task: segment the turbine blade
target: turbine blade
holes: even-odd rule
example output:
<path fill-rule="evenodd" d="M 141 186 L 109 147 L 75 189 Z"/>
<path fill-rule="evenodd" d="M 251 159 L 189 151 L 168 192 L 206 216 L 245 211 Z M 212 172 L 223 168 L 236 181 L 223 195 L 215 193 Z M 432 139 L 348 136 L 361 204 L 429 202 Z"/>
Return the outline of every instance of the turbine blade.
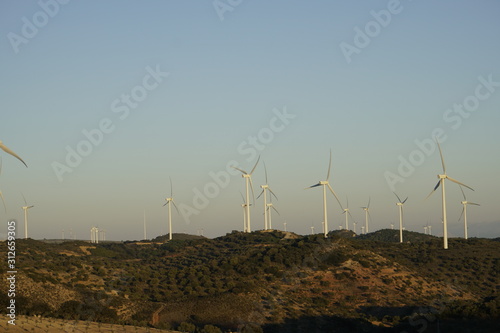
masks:
<path fill-rule="evenodd" d="M 245 199 L 242 193 L 240 191 L 240 193 L 242 200 L 243 203 L 246 204 Z"/>
<path fill-rule="evenodd" d="M 480 206 L 481 205 L 476 203 L 470 202 L 466 203 L 468 204 Z"/>
<path fill-rule="evenodd" d="M 13 156 L 19 160 L 27 167 L 27 164 L 16 154 L 11 150 L 5 146 L 1 141 L 0 143 L 0 149 L 4 150 L 7 153 Z"/>
<path fill-rule="evenodd" d="M 22 196 L 26 206 L 28 205 L 26 200 L 25 197 L 21 191 Z"/>
<path fill-rule="evenodd" d="M 171 177 L 169 177 L 170 181 L 171 193 L 171 197 L 173 197 L 173 189 Z"/>
<path fill-rule="evenodd" d="M 278 200 L 277 196 L 275 194 L 271 189 L 271 188 L 268 187 L 268 189 L 272 195 L 277 199 L 275 200 Z"/>
<path fill-rule="evenodd" d="M 468 188 L 472 190 L 473 191 L 475 190 L 470 187 L 460 182 L 459 181 L 447 176 L 447 179 L 460 185 Z"/>
<path fill-rule="evenodd" d="M 394 192 L 393 192 L 397 198 L 399 203 L 400 201 L 401 203 L 401 200 L 399 196 Z"/>
<path fill-rule="evenodd" d="M 443 169 L 443 173 L 446 174 L 446 169 L 443 156 L 442 153 L 442 151 L 438 141 L 436 139 L 436 143 L 437 143 L 440 155 Z"/>
<path fill-rule="evenodd" d="M 263 189 L 261 193 L 260 193 L 256 199 L 259 199 L 264 192 L 266 190 Z"/>
<path fill-rule="evenodd" d="M 178 213 L 179 214 L 180 214 L 179 210 L 177 206 L 174 201 L 175 200 L 170 201 L 172 202 L 174 206 Z"/>
<path fill-rule="evenodd" d="M 168 204 L 168 200 L 166 203 L 162 205 L 162 207 L 166 206 Z"/>
<path fill-rule="evenodd" d="M 407 201 L 408 197 L 401 203 L 403 204 Z"/>
<path fill-rule="evenodd" d="M 328 187 L 332 193 L 335 197 L 341 208 L 343 210 L 342 204 L 341 203 L 338 197 L 332 188 L 330 184 L 326 184 L 328 185 Z"/>
<path fill-rule="evenodd" d="M 253 185 L 251 177 L 249 177 L 249 181 L 252 193 L 253 202 L 255 202 L 255 198 L 254 193 Z"/>
<path fill-rule="evenodd" d="M 331 148 L 330 150 L 330 156 L 329 165 L 328 169 L 327 176 L 326 180 L 329 180 L 331 168 L 332 155 Z"/>
<path fill-rule="evenodd" d="M 258 163 L 260 159 L 260 154 L 256 163 L 252 169 L 250 173 L 250 175 L 252 175 L 257 166 Z"/>
<path fill-rule="evenodd" d="M 369 199 L 368 204 L 366 208 L 369 209 L 370 204 L 371 200 L 371 197 L 369 197 Z"/>
<path fill-rule="evenodd" d="M 231 167 L 243 173 L 244 174 L 249 174 L 247 172 L 239 168 L 233 166 Z"/>
<path fill-rule="evenodd" d="M 272 210 L 275 210 L 278 215 L 280 215 L 279 211 L 273 206 L 270 206 L 274 209 Z"/>
<path fill-rule="evenodd" d="M 441 182 L 441 180 L 439 180 L 437 184 L 427 197 L 426 196 L 425 200 L 429 198 L 436 190 L 439 186 Z"/>
<path fill-rule="evenodd" d="M 265 163 L 266 162 L 263 162 L 265 171 L 265 184 L 268 185 L 268 181 L 267 170 Z"/>
<path fill-rule="evenodd" d="M 5 212 L 6 214 L 7 212 L 7 210 L 4 197 L 1 191 L 0 192 L 0 197 L 2 200 Z"/>
<path fill-rule="evenodd" d="M 308 189 L 320 186 L 322 184 L 318 183 L 317 184 L 309 186 L 310 187 L 308 187 L 304 189 Z"/>
<path fill-rule="evenodd" d="M 353 223 L 355 223 L 354 218 L 350 212 L 349 210 L 348 212 L 349 215 L 352 219 Z"/>
<path fill-rule="evenodd" d="M 465 201 L 467 201 L 465 194 L 461 186 L 460 185 L 460 189 L 462 193 L 464 200 Z"/>
<path fill-rule="evenodd" d="M 458 220 L 459 221 L 460 221 L 464 213 L 465 208 L 463 206 L 461 214 Z"/>
<path fill-rule="evenodd" d="M 348 202 L 348 198 L 346 195 L 346 200 L 347 204 L 346 202 L 347 207 L 346 207 L 348 210 L 349 206 Z"/>

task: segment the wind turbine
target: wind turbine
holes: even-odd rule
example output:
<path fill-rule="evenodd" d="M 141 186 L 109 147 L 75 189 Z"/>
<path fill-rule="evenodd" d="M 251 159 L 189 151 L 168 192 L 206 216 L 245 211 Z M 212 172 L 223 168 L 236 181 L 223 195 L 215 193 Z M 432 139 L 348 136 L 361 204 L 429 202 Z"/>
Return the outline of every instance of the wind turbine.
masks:
<path fill-rule="evenodd" d="M 34 205 L 28 206 L 27 202 L 24 196 L 22 194 L 25 204 L 26 205 L 21 208 L 24 210 L 24 238 L 27 239 L 28 237 L 28 211 L 29 209 L 34 207 Z"/>
<path fill-rule="evenodd" d="M 243 209 L 243 232 L 247 232 L 246 212 L 246 205 L 245 200 L 243 196 L 240 191 L 241 198 L 242 196 L 242 201 L 243 203 L 241 205 Z"/>
<path fill-rule="evenodd" d="M 287 223 L 285 220 L 283 223 L 284 227 L 284 231 L 287 232 Z"/>
<path fill-rule="evenodd" d="M 331 160 L 332 154 L 330 149 L 330 158 L 328 170 L 326 180 L 322 181 L 319 181 L 318 183 L 307 188 L 306 189 L 312 188 L 314 187 L 323 186 L 323 198 L 324 228 L 324 235 L 327 239 L 328 231 L 327 208 L 326 197 L 326 188 L 328 187 L 329 189 L 335 197 L 341 208 L 342 210 L 343 208 L 336 194 L 329 183 L 329 180 L 331 168 Z"/>
<path fill-rule="evenodd" d="M 249 185 L 250 187 L 252 192 L 252 196 L 254 196 L 253 186 L 251 178 L 251 176 L 255 170 L 256 167 L 260 159 L 260 155 L 256 163 L 252 169 L 250 173 L 247 172 L 239 168 L 233 166 L 233 168 L 241 172 L 242 172 L 242 176 L 245 180 L 246 190 L 246 199 L 245 203 L 246 213 L 246 231 L 244 232 L 251 232 L 250 221 L 250 212 L 249 191 Z"/>
<path fill-rule="evenodd" d="M 145 210 L 144 208 L 143 221 L 143 229 L 144 235 L 143 239 L 146 240 L 147 238 L 146 220 L 146 215 Z"/>
<path fill-rule="evenodd" d="M 369 210 L 371 199 L 369 196 L 369 200 L 367 206 L 363 207 L 361 207 L 365 212 L 365 225 L 366 231 L 368 234 L 369 230 L 369 224 L 368 226 L 369 216 L 371 219 L 370 213 L 369 215 Z"/>
<path fill-rule="evenodd" d="M 479 204 L 467 201 L 465 194 L 461 186 L 460 188 L 463 195 L 464 201 L 461 201 L 461 202 L 463 206 L 462 212 L 459 219 L 459 222 L 463 214 L 464 220 L 464 238 L 467 239 L 468 239 L 468 235 L 467 216 L 467 205 L 473 205 L 480 206 Z"/>
<path fill-rule="evenodd" d="M 426 225 L 423 226 L 424 230 L 424 234 L 427 235 L 428 226 Z"/>
<path fill-rule="evenodd" d="M 353 231 L 356 235 L 356 230 L 357 222 L 353 221 Z"/>
<path fill-rule="evenodd" d="M 19 160 L 27 167 L 27 164 L 15 153 L 4 145 L 2 141 L 0 141 L 0 149 L 1 149 L 7 153 L 13 156 Z"/>
<path fill-rule="evenodd" d="M 447 176 L 446 171 L 444 160 L 441 149 L 439 144 L 436 140 L 440 155 L 443 169 L 443 174 L 438 174 L 439 180 L 437 184 L 427 197 L 426 199 L 432 195 L 441 184 L 442 190 L 442 210 L 443 220 L 442 218 L 443 224 L 443 243 L 444 249 L 448 249 L 448 245 L 447 222 L 446 200 L 445 191 L 445 178 L 457 184 L 468 188 L 472 190 L 472 188 L 464 184 L 459 181 Z"/>
<path fill-rule="evenodd" d="M 165 197 L 166 202 L 163 206 L 169 205 L 168 206 L 168 213 L 169 233 L 169 240 L 172 240 L 172 223 L 171 208 L 171 204 L 173 204 L 179 214 L 179 211 L 174 201 L 173 196 L 173 190 L 171 178 L 170 177 L 171 192 L 171 196 L 166 198 Z"/>
<path fill-rule="evenodd" d="M 277 197 L 271 189 L 268 184 L 267 169 L 265 164 L 264 162 L 265 176 L 266 183 L 265 185 L 261 185 L 262 191 L 257 198 L 257 199 L 262 195 L 263 195 L 264 201 L 264 221 L 265 223 L 264 230 L 267 230 L 271 228 L 270 223 L 268 225 L 268 210 L 267 197 L 267 193 L 265 192 L 269 191 L 271 194 L 270 199 L 273 195 L 277 200 Z M 270 215 L 269 218 L 270 220 Z"/>
<path fill-rule="evenodd" d="M 399 224 L 400 228 L 400 243 L 404 242 L 403 241 L 403 206 L 406 201 L 407 201 L 408 197 L 403 201 L 400 198 L 395 192 L 393 192 L 396 196 L 399 201 L 395 204 L 399 207 L 399 212 L 400 220 Z"/>
<path fill-rule="evenodd" d="M 269 219 L 269 229 L 272 229 L 272 213 L 271 209 L 275 210 L 278 215 L 280 215 L 278 211 L 274 206 L 272 202 L 271 202 L 267 204 L 267 212 Z"/>
<path fill-rule="evenodd" d="M 345 219 L 346 217 L 345 224 L 345 230 L 348 230 L 349 228 L 348 220 L 348 216 L 351 216 L 352 219 L 354 220 L 354 219 L 351 214 L 349 210 L 348 199 L 346 196 L 347 206 L 344 210 L 343 208 L 343 214 L 345 214 Z"/>

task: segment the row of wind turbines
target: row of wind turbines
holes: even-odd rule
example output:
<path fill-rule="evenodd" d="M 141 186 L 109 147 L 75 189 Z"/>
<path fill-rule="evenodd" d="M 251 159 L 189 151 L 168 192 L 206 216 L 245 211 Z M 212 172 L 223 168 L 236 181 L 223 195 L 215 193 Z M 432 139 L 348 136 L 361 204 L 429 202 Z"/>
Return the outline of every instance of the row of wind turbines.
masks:
<path fill-rule="evenodd" d="M 447 218 L 446 201 L 445 180 L 451 181 L 459 185 L 461 191 L 464 199 L 461 203 L 463 206 L 462 213 L 459 219 L 464 218 L 464 238 L 468 239 L 467 228 L 467 205 L 475 205 L 479 206 L 479 204 L 467 201 L 463 188 L 464 187 L 474 191 L 471 187 L 459 181 L 448 176 L 446 172 L 446 168 L 441 148 L 439 142 L 435 140 L 439 150 L 443 170 L 443 174 L 438 174 L 438 182 L 426 199 L 429 198 L 441 185 L 442 193 L 443 248 L 448 250 L 448 241 Z M 330 157 L 326 180 L 322 180 L 315 184 L 304 189 L 309 189 L 322 186 L 323 190 L 323 232 L 325 239 L 328 235 L 329 228 L 328 224 L 327 199 L 327 189 L 332 193 L 339 205 L 345 215 L 345 229 L 349 229 L 349 216 L 352 216 L 349 210 L 347 200 L 347 207 L 343 208 L 339 199 L 329 182 L 331 169 L 332 154 L 330 150 Z M 232 167 L 241 172 L 245 182 L 246 196 L 242 205 L 244 212 L 244 232 L 250 232 L 250 208 L 251 204 L 249 198 L 250 188 L 253 194 L 253 187 L 251 177 L 259 162 L 260 156 L 250 173 L 240 168 Z M 277 198 L 269 187 L 267 179 L 267 168 L 266 171 L 266 185 L 261 185 L 262 191 L 259 197 L 264 193 L 264 210 L 265 228 L 268 229 L 268 212 L 270 212 L 270 208 L 267 202 L 267 190 Z M 408 196 L 403 200 L 395 193 L 394 193 L 398 200 L 397 204 L 399 211 L 399 234 L 400 242 L 403 243 L 403 207 L 408 199 Z M 370 197 L 367 206 L 361 207 L 365 212 L 365 224 L 362 228 L 363 233 L 369 233 L 369 217 Z M 430 225 L 423 229 L 426 234 L 431 232 Z M 355 229 L 357 223 L 353 221 Z"/>
<path fill-rule="evenodd" d="M 28 237 L 28 210 L 34 207 L 34 205 L 28 205 L 26 199 L 22 193 L 21 194 L 22 196 L 25 204 L 22 208 L 24 212 L 24 238 L 27 239 Z M 20 161 L 27 167 L 28 167 L 24 160 L 15 153 L 10 149 L 4 145 L 2 141 L 0 141 L 0 149 L 16 158 Z M 1 190 L 0 191 L 0 197 L 2 200 L 5 212 L 7 212 L 7 208 L 5 203 L 5 199 Z M 2 161 L 0 157 L 0 174 L 1 176 L 2 166 Z"/>
<path fill-rule="evenodd" d="M 446 204 L 445 179 L 451 181 L 459 185 L 464 199 L 461 203 L 463 206 L 462 213 L 459 219 L 464 218 L 464 238 L 468 239 L 467 230 L 467 205 L 474 205 L 479 206 L 479 204 L 473 202 L 467 201 L 463 188 L 464 187 L 474 191 L 471 187 L 459 181 L 448 176 L 446 172 L 446 168 L 441 148 L 438 141 L 436 140 L 440 155 L 443 170 L 443 174 L 438 174 L 439 181 L 427 197 L 428 199 L 441 185 L 442 195 L 443 245 L 444 249 L 448 249 L 447 215 Z M 326 179 L 319 182 L 306 188 L 307 189 L 323 186 L 323 231 L 325 238 L 328 236 L 327 193 L 327 188 L 333 195 L 337 201 L 345 216 L 345 229 L 349 229 L 349 216 L 352 216 L 349 210 L 347 200 L 347 208 L 344 209 L 337 195 L 329 183 L 331 169 L 332 153 L 330 149 L 329 164 Z M 251 232 L 250 205 L 250 189 L 252 192 L 252 197 L 254 197 L 253 185 L 251 177 L 255 170 L 260 160 L 260 156 L 250 172 L 244 170 L 236 167 L 232 167 L 241 172 L 245 182 L 246 195 L 242 205 L 244 212 L 244 232 Z M 263 189 L 257 198 L 263 195 L 264 203 L 264 218 L 265 230 L 272 229 L 272 209 L 279 213 L 272 203 L 272 197 L 278 198 L 268 184 L 267 169 L 264 163 L 266 184 L 259 186 Z M 162 206 L 168 206 L 169 241 L 172 239 L 172 204 L 178 210 L 173 198 L 173 192 L 172 181 L 170 178 L 170 197 L 165 198 L 166 203 Z M 400 242 L 403 242 L 403 207 L 409 197 L 403 200 L 395 193 L 398 200 L 396 204 L 399 209 L 399 226 Z M 25 204 L 22 208 L 24 212 L 24 236 L 28 239 L 28 210 L 34 207 L 34 205 L 28 205 L 26 198 L 22 194 Z M 363 233 L 369 233 L 369 216 L 370 198 L 367 205 L 361 208 L 365 211 L 365 223 Z M 23 159 L 7 147 L 0 140 L 0 149 L 16 158 L 20 161 L 27 167 Z M 91 231 L 91 240 L 98 241 L 98 229 L 94 227 Z M 5 198 L 0 190 L 0 197 L 2 200 L 6 212 Z M 146 238 L 146 221 L 144 216 L 144 235 Z M 2 170 L 1 157 L 0 159 L 0 175 Z M 271 202 L 267 202 L 268 192 L 270 201 Z M 356 225 L 353 218 L 354 229 Z"/>

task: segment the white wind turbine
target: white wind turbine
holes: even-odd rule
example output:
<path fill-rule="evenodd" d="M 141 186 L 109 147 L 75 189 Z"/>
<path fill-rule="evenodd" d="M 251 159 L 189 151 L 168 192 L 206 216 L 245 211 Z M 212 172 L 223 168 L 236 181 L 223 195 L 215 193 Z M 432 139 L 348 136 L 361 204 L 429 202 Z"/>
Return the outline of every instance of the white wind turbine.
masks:
<path fill-rule="evenodd" d="M 264 162 L 265 176 L 266 185 L 261 185 L 262 191 L 257 198 L 257 199 L 262 195 L 263 195 L 264 203 L 264 230 L 267 230 L 271 228 L 271 224 L 267 221 L 270 221 L 270 214 L 267 201 L 267 191 L 269 191 L 271 195 L 270 196 L 271 199 L 273 195 L 276 199 L 278 199 L 277 197 L 271 189 L 268 184 L 267 169 L 265 164 Z"/>
<path fill-rule="evenodd" d="M 457 184 L 468 188 L 472 190 L 472 188 L 446 175 L 446 169 L 442 152 L 440 147 L 439 142 L 436 141 L 439 151 L 441 159 L 443 170 L 443 174 L 438 174 L 439 180 L 437 184 L 427 197 L 426 199 L 432 195 L 437 189 L 441 184 L 442 190 L 442 211 L 443 219 L 442 217 L 443 225 L 443 243 L 444 249 L 448 249 L 448 244 L 447 221 L 446 201 L 445 186 L 445 178 Z"/>
<path fill-rule="evenodd" d="M 278 211 L 274 206 L 272 202 L 271 202 L 267 204 L 267 212 L 269 219 L 269 229 L 272 229 L 272 213 L 271 209 L 272 209 L 279 215 L 280 215 Z"/>
<path fill-rule="evenodd" d="M 28 211 L 29 209 L 34 207 L 34 205 L 28 205 L 24 195 L 22 195 L 25 203 L 25 206 L 22 206 L 22 208 L 24 212 L 24 238 L 27 239 L 28 237 Z"/>
<path fill-rule="evenodd" d="M 171 178 L 170 177 L 171 192 L 171 196 L 166 198 L 165 197 L 166 202 L 163 206 L 169 205 L 168 206 L 168 213 L 169 233 L 169 240 L 172 240 L 172 223 L 171 208 L 171 204 L 173 204 L 177 211 L 178 212 L 179 212 L 177 207 L 174 201 L 173 196 L 173 190 Z"/>
<path fill-rule="evenodd" d="M 408 197 L 404 200 L 402 201 L 398 195 L 394 192 L 398 200 L 399 201 L 395 204 L 399 207 L 399 218 L 400 222 L 399 223 L 400 243 L 404 242 L 403 241 L 403 206 L 406 201 L 407 201 Z"/>
<path fill-rule="evenodd" d="M 19 160 L 27 167 L 27 164 L 15 153 L 4 145 L 2 141 L 0 141 L 0 149 L 1 149 L 7 153 L 13 156 Z"/>
<path fill-rule="evenodd" d="M 243 209 L 243 231 L 246 232 L 247 232 L 246 212 L 246 205 L 245 200 L 243 196 L 240 191 L 240 194 L 242 198 L 242 202 L 241 206 Z"/>
<path fill-rule="evenodd" d="M 465 194 L 462 188 L 461 186 L 460 188 L 463 195 L 464 201 L 460 201 L 463 206 L 462 212 L 459 218 L 459 222 L 463 215 L 464 219 L 464 238 L 467 239 L 468 239 L 468 234 L 467 215 L 467 205 L 473 205 L 480 206 L 480 204 L 475 203 L 467 201 Z"/>
<path fill-rule="evenodd" d="M 351 214 L 349 210 L 348 199 L 346 196 L 347 207 L 343 209 L 343 214 L 345 214 L 345 230 L 349 230 L 349 226 L 348 215 L 349 217 L 350 215 L 354 222 L 354 219 Z"/>
<path fill-rule="evenodd" d="M 146 220 L 146 215 L 145 210 L 144 208 L 143 221 L 143 233 L 144 231 L 143 239 L 146 240 L 147 238 Z"/>
<path fill-rule="evenodd" d="M 363 207 L 361 207 L 365 212 L 365 227 L 367 234 L 369 231 L 369 226 L 368 221 L 369 223 L 369 218 L 371 218 L 370 213 L 369 215 L 369 210 L 371 198 L 369 196 L 369 200 L 367 206 Z"/>
<path fill-rule="evenodd" d="M 253 186 L 251 178 L 251 176 L 255 170 L 256 167 L 260 159 L 260 155 L 256 163 L 252 169 L 250 173 L 248 173 L 245 171 L 239 168 L 233 166 L 233 168 L 241 172 L 242 172 L 242 176 L 245 180 L 246 192 L 246 199 L 245 203 L 246 213 L 246 219 L 245 232 L 251 232 L 250 217 L 250 212 L 249 191 L 251 188 L 252 194 L 252 198 L 254 195 Z"/>
<path fill-rule="evenodd" d="M 327 207 L 326 198 L 326 188 L 328 187 L 329 189 L 335 197 L 341 208 L 343 211 L 343 208 L 336 194 L 329 183 L 329 180 L 331 168 L 331 159 L 332 155 L 330 149 L 330 158 L 328 170 L 326 180 L 322 181 L 319 181 L 318 183 L 307 188 L 306 189 L 312 188 L 314 187 L 323 186 L 323 208 L 324 222 L 323 220 L 324 225 L 323 229 L 325 238 L 327 237 L 328 233 Z"/>

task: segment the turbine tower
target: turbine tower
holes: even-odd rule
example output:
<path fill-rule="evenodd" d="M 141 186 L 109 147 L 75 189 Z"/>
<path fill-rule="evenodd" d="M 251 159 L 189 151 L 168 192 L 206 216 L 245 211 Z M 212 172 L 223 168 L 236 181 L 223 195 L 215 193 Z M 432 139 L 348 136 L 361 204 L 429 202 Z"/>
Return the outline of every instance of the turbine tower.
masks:
<path fill-rule="evenodd" d="M 459 222 L 463 215 L 464 219 L 464 238 L 467 239 L 468 239 L 468 234 L 467 215 L 467 205 L 473 205 L 480 206 L 479 204 L 467 201 L 465 194 L 461 186 L 460 188 L 463 195 L 464 201 L 460 201 L 463 206 L 462 212 L 459 219 Z"/>
<path fill-rule="evenodd" d="M 28 211 L 29 209 L 34 207 L 34 205 L 29 206 L 24 196 L 25 195 L 22 195 L 25 203 L 25 206 L 22 206 L 22 208 L 24 212 L 24 238 L 27 239 L 28 237 Z"/>
<path fill-rule="evenodd" d="M 363 207 L 361 207 L 365 212 L 365 227 L 367 234 L 369 231 L 369 226 L 368 224 L 369 220 L 369 216 L 371 219 L 370 213 L 369 215 L 369 210 L 371 198 L 369 196 L 369 200 L 367 206 Z"/>
<path fill-rule="evenodd" d="M 350 214 L 348 202 L 348 198 L 346 196 L 347 206 L 344 210 L 343 208 L 343 215 L 344 213 L 346 218 L 345 223 L 345 230 L 349 230 L 349 227 L 348 216 L 352 216 L 350 217 L 352 218 L 354 223 L 355 223 L 351 213 Z"/>
<path fill-rule="evenodd" d="M 252 192 L 252 197 L 254 197 L 253 185 L 252 183 L 251 176 L 255 170 L 256 167 L 260 159 L 260 155 L 256 163 L 252 169 L 250 173 L 248 173 L 245 171 L 239 168 L 233 166 L 233 168 L 241 172 L 243 176 L 241 177 L 245 179 L 246 193 L 246 202 L 245 200 L 246 215 L 245 232 L 251 232 L 250 217 L 250 210 L 249 193 L 250 187 Z"/>
<path fill-rule="evenodd" d="M 272 229 L 272 214 L 271 209 L 275 210 L 278 215 L 280 215 L 278 211 L 274 206 L 272 202 L 271 202 L 267 204 L 267 212 L 269 219 L 269 229 Z"/>
<path fill-rule="evenodd" d="M 443 174 L 438 174 L 438 178 L 439 180 L 437 184 L 427 197 L 426 199 L 432 195 L 437 189 L 441 184 L 442 192 L 442 199 L 443 233 L 443 243 L 444 249 L 448 249 L 448 244 L 447 221 L 446 201 L 445 186 L 445 180 L 447 179 L 457 184 L 468 188 L 472 190 L 472 188 L 464 184 L 459 181 L 447 176 L 446 171 L 444 160 L 441 149 L 439 144 L 436 140 L 440 155 L 443 169 Z"/>
<path fill-rule="evenodd" d="M 144 208 L 143 224 L 143 228 L 144 236 L 143 234 L 144 238 L 142 239 L 146 240 L 147 238 L 146 220 L 146 215 L 145 210 Z"/>
<path fill-rule="evenodd" d="M 323 186 L 323 203 L 324 227 L 323 229 L 324 233 L 324 237 L 327 238 L 328 232 L 327 208 L 326 197 L 326 188 L 328 187 L 329 189 L 335 197 L 341 208 L 343 211 L 343 208 L 336 194 L 329 183 L 329 180 L 331 168 L 331 160 L 332 154 L 330 149 L 330 158 L 328 170 L 326 180 L 322 181 L 319 181 L 318 183 L 307 188 L 306 189 L 312 188 L 314 187 Z"/>
<path fill-rule="evenodd" d="M 169 234 L 169 240 L 172 240 L 172 223 L 171 208 L 171 204 L 173 204 L 177 211 L 179 213 L 178 209 L 174 201 L 173 196 L 173 190 L 171 178 L 170 177 L 171 192 L 171 196 L 166 198 L 165 197 L 166 202 L 163 206 L 169 205 L 168 206 L 168 214 Z"/>
<path fill-rule="evenodd" d="M 269 211 L 268 207 L 267 198 L 267 191 L 269 191 L 271 195 L 270 196 L 271 199 L 273 195 L 277 200 L 277 197 L 271 189 L 268 184 L 267 169 L 265 164 L 264 162 L 265 176 L 266 183 L 265 185 L 261 185 L 262 191 L 257 198 L 257 199 L 262 195 L 263 195 L 264 203 L 264 230 L 267 230 L 271 228 L 271 224 L 267 222 L 270 221 Z"/>
<path fill-rule="evenodd" d="M 241 205 L 243 209 L 243 232 L 247 232 L 246 212 L 246 205 L 245 200 L 243 196 L 240 191 L 240 194 L 242 198 L 242 203 Z"/>
<path fill-rule="evenodd" d="M 403 206 L 406 201 L 407 201 L 408 197 L 403 201 L 402 201 L 398 195 L 394 192 L 398 200 L 399 201 L 395 204 L 399 207 L 399 217 L 400 223 L 399 221 L 400 232 L 399 230 L 400 236 L 400 243 L 404 242 L 403 241 Z"/>
<path fill-rule="evenodd" d="M 1 149 L 7 153 L 13 156 L 19 160 L 27 167 L 27 164 L 15 153 L 4 145 L 2 141 L 0 141 L 0 149 Z"/>

